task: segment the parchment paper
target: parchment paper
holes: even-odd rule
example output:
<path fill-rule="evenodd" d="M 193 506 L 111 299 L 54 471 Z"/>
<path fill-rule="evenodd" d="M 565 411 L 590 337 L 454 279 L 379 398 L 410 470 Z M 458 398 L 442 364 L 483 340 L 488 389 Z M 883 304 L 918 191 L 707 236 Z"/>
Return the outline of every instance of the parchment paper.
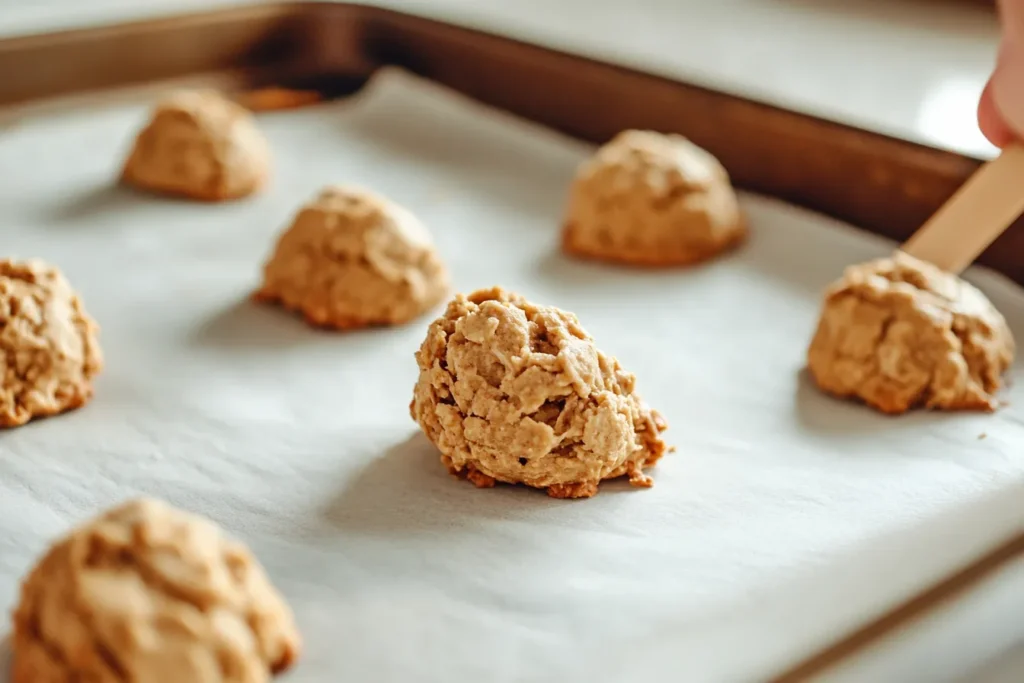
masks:
<path fill-rule="evenodd" d="M 770 199 L 743 197 L 753 225 L 753 240 L 738 253 L 692 270 L 641 273 L 565 260 L 556 246 L 567 183 L 590 148 L 476 105 L 399 72 L 385 72 L 353 100 L 260 117 L 277 155 L 270 191 L 249 201 L 212 206 L 152 198 L 111 185 L 148 102 L 23 119 L 0 132 L 0 253 L 46 258 L 62 267 L 100 324 L 107 365 L 92 403 L 77 412 L 0 434 L 0 608 L 13 607 L 19 579 L 53 539 L 72 525 L 134 494 L 151 494 L 210 517 L 250 544 L 296 611 L 308 649 L 288 681 L 504 681 L 627 680 L 634 665 L 657 681 L 757 680 L 832 633 L 972 555 L 1022 521 L 1024 388 L 1009 388 L 1010 407 L 994 415 L 913 415 L 892 419 L 817 395 L 800 371 L 823 288 L 846 264 L 885 254 L 893 245 Z M 413 357 L 430 316 L 405 327 L 345 334 L 318 332 L 278 310 L 247 301 L 274 240 L 300 204 L 328 182 L 363 182 L 407 205 L 431 227 L 460 291 L 498 284 L 575 312 L 598 342 L 638 376 L 639 390 L 671 424 L 666 437 L 679 448 L 656 468 L 653 490 L 609 483 L 590 501 L 558 501 L 519 487 L 479 490 L 449 477 L 407 413 L 416 371 Z M 1024 294 L 990 273 L 971 273 L 1024 339 Z"/>

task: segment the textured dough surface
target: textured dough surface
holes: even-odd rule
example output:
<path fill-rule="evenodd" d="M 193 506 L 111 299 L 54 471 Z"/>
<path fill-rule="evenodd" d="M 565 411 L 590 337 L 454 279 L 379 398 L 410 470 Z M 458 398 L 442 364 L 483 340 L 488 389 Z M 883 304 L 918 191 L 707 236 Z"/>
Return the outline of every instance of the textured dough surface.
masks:
<path fill-rule="evenodd" d="M 0 428 L 20 426 L 34 419 L 58 414 L 84 405 L 93 395 L 92 379 L 102 370 L 103 358 L 98 340 L 99 327 L 89 316 L 80 299 L 59 269 L 40 260 L 18 261 L 0 258 Z"/>
<path fill-rule="evenodd" d="M 249 111 L 214 91 L 200 90 L 175 93 L 156 105 L 149 122 L 137 136 L 122 172 L 122 179 L 125 183 L 155 192 L 206 201 L 234 200 L 254 193 L 265 184 L 270 172 L 270 150 L 267 142 Z"/>
<path fill-rule="evenodd" d="M 856 398 L 885 413 L 897 414 L 919 407 L 948 410 L 993 410 L 999 405 L 994 395 L 1001 386 L 1001 376 L 1014 360 L 1015 342 L 1003 317 L 977 288 L 957 277 L 897 251 L 893 256 L 850 267 L 827 291 L 821 316 L 807 354 L 809 371 L 820 388 L 839 397 Z"/>
<path fill-rule="evenodd" d="M 633 485 L 651 486 L 651 479 L 642 470 L 655 464 L 667 449 L 659 434 L 667 427 L 656 411 L 650 410 L 635 391 L 635 377 L 622 369 L 617 360 L 601 352 L 573 314 L 552 307 L 535 305 L 515 294 L 496 288 L 457 296 L 431 325 L 416 358 L 420 373 L 409 410 L 430 440 L 440 449 L 442 461 L 452 474 L 463 475 L 479 487 L 490 487 L 497 481 L 545 488 L 552 497 L 574 498 L 594 496 L 601 480 L 627 475 Z"/>
<path fill-rule="evenodd" d="M 580 166 L 571 188 L 562 233 L 562 249 L 573 255 L 642 266 L 686 265 L 711 258 L 744 241 L 748 229 L 727 172 L 715 157 L 681 136 L 631 130 L 619 134 Z"/>
<path fill-rule="evenodd" d="M 69 681 L 171 683 L 259 683 L 289 666 L 298 656 L 301 642 L 290 611 L 247 548 L 225 538 L 213 523 L 154 499 L 136 499 L 114 508 L 78 528 L 52 547 L 24 581 L 14 618 L 13 683 L 63 683 Z"/>
<path fill-rule="evenodd" d="M 262 285 L 256 294 L 257 299 L 279 304 L 288 309 L 300 312 L 311 325 L 341 329 L 400 324 L 413 320 L 440 303 L 448 294 L 449 278 L 428 231 L 412 213 L 397 204 L 363 188 L 330 185 L 300 210 L 291 225 L 279 237 L 272 255 L 264 267 Z"/>

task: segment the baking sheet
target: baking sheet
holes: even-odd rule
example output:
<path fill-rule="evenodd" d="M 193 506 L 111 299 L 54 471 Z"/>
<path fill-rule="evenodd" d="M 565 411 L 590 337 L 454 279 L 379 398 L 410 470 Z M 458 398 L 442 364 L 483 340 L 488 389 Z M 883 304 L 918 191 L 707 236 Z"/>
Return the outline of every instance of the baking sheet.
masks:
<path fill-rule="evenodd" d="M 135 493 L 155 495 L 214 519 L 250 544 L 296 611 L 308 650 L 288 681 L 572 681 L 623 670 L 634 652 L 700 652 L 683 668 L 646 672 L 655 680 L 755 680 L 861 612 L 982 549 L 977 544 L 1021 525 L 1019 496 L 1024 487 L 1024 411 L 1019 382 L 1005 392 L 1012 405 L 995 415 L 910 415 L 895 420 L 817 395 L 800 370 L 823 288 L 846 264 L 886 253 L 893 245 L 772 200 L 745 196 L 754 236 L 742 251 L 702 267 L 674 272 L 641 272 L 567 261 L 557 251 L 558 224 L 568 183 L 589 147 L 483 108 L 398 71 L 385 71 L 352 100 L 260 116 L 276 155 L 272 188 L 250 201 L 210 206 L 144 196 L 111 185 L 149 102 L 22 118 L 0 132 L 0 252 L 60 264 L 100 324 L 107 365 L 93 402 L 83 410 L 0 434 L 0 608 L 14 606 L 18 579 L 53 538 L 84 518 Z M 600 345 L 637 375 L 640 393 L 670 422 L 666 438 L 679 449 L 658 464 L 650 491 L 612 482 L 590 501 L 558 501 L 522 488 L 479 490 L 448 476 L 408 415 L 417 349 L 430 316 L 403 328 L 336 334 L 313 331 L 288 314 L 247 301 L 274 239 L 302 202 L 328 182 L 366 183 L 407 206 L 429 225 L 461 291 L 497 284 L 575 312 Z M 1024 293 L 989 273 L 971 273 L 1024 340 Z M 919 525 L 946 518 L 977 521 L 946 539 L 914 532 Z M 750 626 L 793 613 L 794 627 L 758 634 Z M 893 581 L 854 582 L 887 565 Z"/>

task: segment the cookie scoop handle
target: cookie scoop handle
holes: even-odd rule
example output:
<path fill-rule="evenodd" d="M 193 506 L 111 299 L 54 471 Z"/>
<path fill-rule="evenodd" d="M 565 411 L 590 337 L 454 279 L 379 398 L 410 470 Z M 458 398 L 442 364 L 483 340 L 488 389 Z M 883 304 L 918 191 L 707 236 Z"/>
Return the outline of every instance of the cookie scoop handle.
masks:
<path fill-rule="evenodd" d="M 1024 210 L 1024 145 L 1016 142 L 1006 147 L 999 156 L 981 166 L 961 187 L 902 247 L 903 252 L 954 274 L 962 273 Z"/>

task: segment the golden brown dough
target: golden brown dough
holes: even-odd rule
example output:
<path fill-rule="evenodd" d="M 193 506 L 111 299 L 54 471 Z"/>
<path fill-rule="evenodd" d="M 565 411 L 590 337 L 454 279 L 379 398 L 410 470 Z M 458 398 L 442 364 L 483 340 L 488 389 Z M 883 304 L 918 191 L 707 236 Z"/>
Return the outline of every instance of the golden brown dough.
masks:
<path fill-rule="evenodd" d="M 497 481 L 543 488 L 554 498 L 580 498 L 595 495 L 601 480 L 627 475 L 635 486 L 650 486 L 652 481 L 642 470 L 655 464 L 667 449 L 659 434 L 667 427 L 658 413 L 650 409 L 634 390 L 635 378 L 620 367 L 617 360 L 599 351 L 573 314 L 551 307 L 533 304 L 514 294 L 497 288 L 456 296 L 443 315 L 432 323 L 416 357 L 420 372 L 409 411 L 440 452 L 442 461 L 452 474 L 463 475 L 479 487 L 490 487 Z"/>
<path fill-rule="evenodd" d="M 138 135 L 122 170 L 122 182 L 154 192 L 205 201 L 218 201 L 236 199 L 255 193 L 266 183 L 270 172 L 270 148 L 249 111 L 214 91 L 201 90 L 175 93 L 156 105 L 150 121 Z"/>
<path fill-rule="evenodd" d="M 711 258 L 741 243 L 747 235 L 747 228 L 728 175 L 716 158 L 679 135 L 667 135 L 649 131 L 628 130 L 618 135 L 581 166 L 571 187 L 562 233 L 562 247 L 565 252 L 581 257 L 639 266 L 674 266 L 690 264 Z"/>
<path fill-rule="evenodd" d="M 99 327 L 88 314 L 81 301 L 59 269 L 40 260 L 18 261 L 0 258 L 0 396 L 0 428 L 21 426 L 34 419 L 54 415 L 80 407 L 89 401 L 93 394 L 92 379 L 102 371 L 103 358 L 98 341 Z"/>
<path fill-rule="evenodd" d="M 848 268 L 842 278 L 827 289 L 821 317 L 807 353 L 809 372 L 820 388 L 839 397 L 856 398 L 885 413 L 898 414 L 917 407 L 950 410 L 993 410 L 999 405 L 994 395 L 1001 386 L 1001 376 L 1014 360 L 1015 342 L 1003 317 L 980 291 L 960 278 L 899 252 L 891 256 Z"/>
<path fill-rule="evenodd" d="M 47 552 L 23 583 L 20 602 L 14 614 L 12 683 L 63 683 L 69 681 L 171 683 L 262 683 L 294 663 L 300 652 L 300 638 L 289 609 L 246 547 L 225 538 L 211 522 L 152 499 L 139 499 L 122 504 L 70 532 Z"/>
<path fill-rule="evenodd" d="M 279 237 L 273 254 L 265 266 L 262 286 L 255 295 L 258 300 L 280 304 L 288 309 L 301 312 L 311 325 L 341 329 L 406 323 L 422 315 L 445 299 L 449 285 L 447 271 L 437 252 L 429 233 L 416 217 L 404 208 L 368 190 L 354 187 L 330 186 L 302 208 L 289 228 Z"/>

